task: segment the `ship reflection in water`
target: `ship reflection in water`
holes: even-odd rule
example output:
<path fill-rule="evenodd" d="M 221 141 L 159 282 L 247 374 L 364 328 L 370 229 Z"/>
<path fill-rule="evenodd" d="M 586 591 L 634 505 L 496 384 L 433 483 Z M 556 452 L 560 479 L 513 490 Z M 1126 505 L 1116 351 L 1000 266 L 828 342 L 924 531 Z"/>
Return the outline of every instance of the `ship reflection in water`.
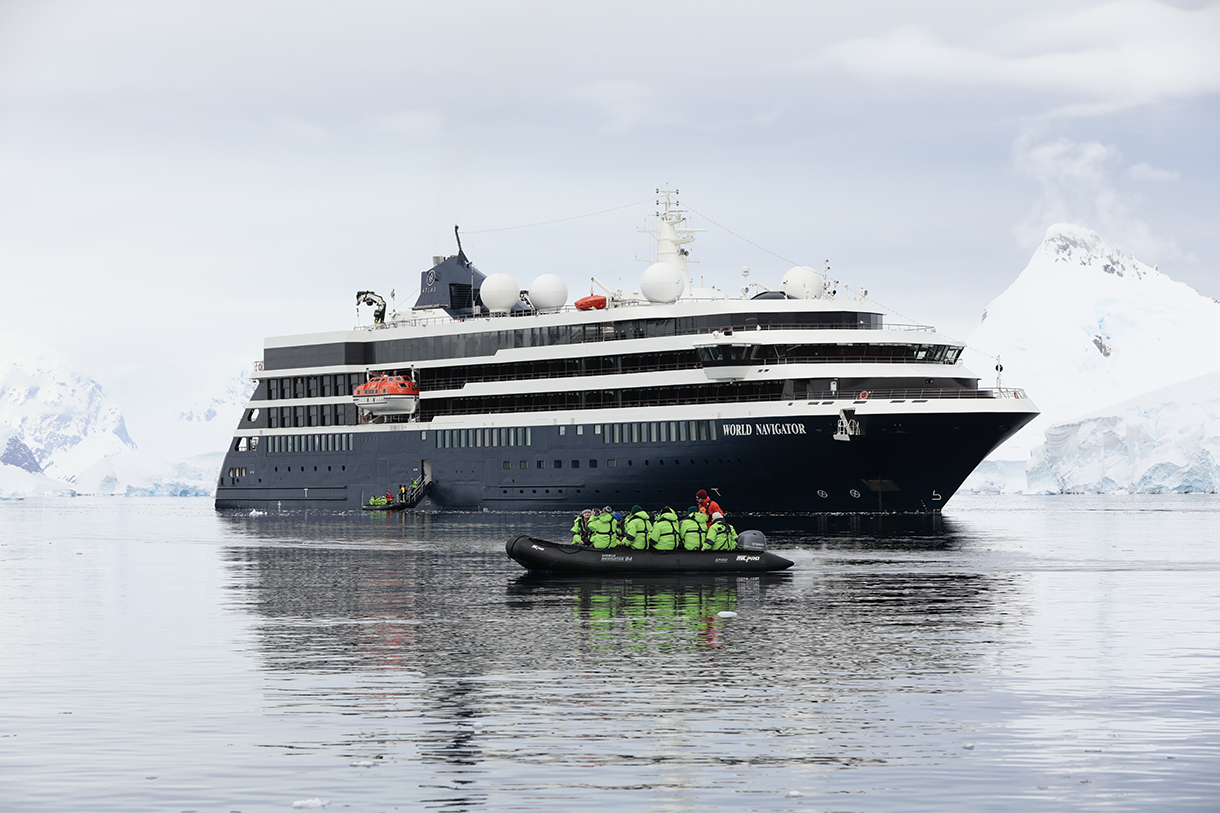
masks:
<path fill-rule="evenodd" d="M 550 769 L 614 765 L 657 771 L 647 788 L 702 788 L 729 763 L 762 768 L 884 764 L 957 737 L 941 697 L 984 663 L 1009 609 L 1022 599 L 1012 577 L 971 567 L 978 555 L 947 519 L 937 516 L 891 517 L 741 518 L 737 527 L 767 527 L 773 549 L 798 562 L 793 571 L 752 576 L 546 577 L 525 574 L 503 554 L 504 539 L 522 529 L 522 517 L 478 513 L 363 517 L 303 514 L 229 517 L 231 536 L 251 540 L 224 550 L 236 605 L 253 616 L 257 654 L 269 674 L 272 713 L 357 718 L 336 741 L 333 726 L 322 725 L 331 740 L 292 746 L 336 750 L 348 758 L 428 764 L 434 794 L 420 800 L 461 808 L 486 803 L 522 772 L 556 789 L 591 781 L 586 770 L 557 774 Z M 902 705 L 902 695 L 922 698 L 891 731 L 877 711 Z M 558 539 L 567 515 L 539 514 L 532 532 Z M 910 741 L 909 726 L 920 728 L 920 745 Z"/>

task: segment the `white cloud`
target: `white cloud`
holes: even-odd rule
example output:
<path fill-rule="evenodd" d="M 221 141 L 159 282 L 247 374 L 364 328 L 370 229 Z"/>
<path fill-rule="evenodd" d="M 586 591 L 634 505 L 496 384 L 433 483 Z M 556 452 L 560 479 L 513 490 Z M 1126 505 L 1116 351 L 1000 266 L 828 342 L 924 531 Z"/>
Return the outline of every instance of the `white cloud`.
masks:
<path fill-rule="evenodd" d="M 1180 173 L 1175 170 L 1167 170 L 1154 167 L 1146 163 L 1139 163 L 1131 166 L 1127 169 L 1126 174 L 1130 177 L 1137 180 L 1158 182 L 1175 181 L 1180 179 Z"/>
<path fill-rule="evenodd" d="M 1157 236 L 1148 224 L 1135 213 L 1141 197 L 1118 189 L 1113 179 L 1122 162 L 1122 156 L 1117 147 L 1095 141 L 1076 142 L 1064 137 L 1035 143 L 1036 132 L 1028 131 L 1019 137 L 1014 147 L 1013 158 L 1015 171 L 1036 181 L 1041 188 L 1042 195 L 1024 218 L 1014 225 L 1013 233 L 1019 244 L 1025 246 L 1037 245 L 1043 238 L 1048 227 L 1056 223 L 1070 223 L 1091 227 L 1113 243 L 1140 256 L 1158 258 L 1183 257 L 1173 240 Z M 1131 166 L 1125 174 L 1134 178 L 1143 172 L 1170 174 L 1144 163 Z"/>
<path fill-rule="evenodd" d="M 838 69 L 875 82 L 899 82 L 956 87 L 1013 89 L 1062 95 L 1076 100 L 1056 110 L 1059 114 L 1090 115 L 1173 98 L 1195 97 L 1220 92 L 1220 6 L 1213 4 L 1192 11 L 1145 0 L 1119 0 L 1073 14 L 1045 17 L 1034 15 L 986 30 L 959 33 L 969 44 L 949 43 L 926 25 L 905 25 L 882 35 L 841 41 L 827 47 L 803 64 L 817 70 Z"/>
<path fill-rule="evenodd" d="M 663 94 L 651 87 L 632 82 L 615 80 L 594 83 L 582 86 L 577 92 L 577 98 L 598 107 L 606 119 L 608 130 L 613 133 L 623 133 L 643 127 L 674 125 L 681 119 L 674 108 L 677 93 Z"/>
<path fill-rule="evenodd" d="M 424 138 L 438 135 L 444 126 L 445 118 L 442 113 L 432 110 L 406 110 L 373 118 L 370 123 L 374 132 L 401 135 L 416 138 Z"/>

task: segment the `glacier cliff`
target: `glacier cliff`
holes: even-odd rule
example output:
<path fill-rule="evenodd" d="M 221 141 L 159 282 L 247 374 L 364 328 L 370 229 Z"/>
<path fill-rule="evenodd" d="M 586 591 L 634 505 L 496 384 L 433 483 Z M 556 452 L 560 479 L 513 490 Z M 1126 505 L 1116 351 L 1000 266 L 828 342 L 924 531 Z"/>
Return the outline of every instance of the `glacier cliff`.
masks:
<path fill-rule="evenodd" d="M 1044 442 L 1034 449 L 1027 471 L 1028 490 L 1037 493 L 1165 493 L 1218 492 L 1220 482 L 1220 371 L 1165 387 L 1075 420 L 1057 423 L 1046 430 Z"/>

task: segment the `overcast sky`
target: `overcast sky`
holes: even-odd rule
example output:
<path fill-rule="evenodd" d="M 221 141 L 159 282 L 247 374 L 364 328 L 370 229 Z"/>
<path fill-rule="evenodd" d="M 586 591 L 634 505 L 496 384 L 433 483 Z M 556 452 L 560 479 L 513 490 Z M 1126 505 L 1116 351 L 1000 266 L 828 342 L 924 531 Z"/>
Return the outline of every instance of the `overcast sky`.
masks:
<path fill-rule="evenodd" d="M 184 386 L 156 373 L 163 364 L 202 377 L 257 360 L 264 336 L 347 328 L 355 322 L 354 293 L 369 288 L 409 305 L 432 254 L 453 253 L 453 223 L 462 225 L 466 252 L 486 274 L 507 270 L 525 287 L 539 272 L 559 273 L 575 297 L 589 290 L 589 275 L 635 288 L 648 248 L 637 233 L 652 203 L 546 227 L 490 231 L 653 200 L 657 186 L 676 186 L 707 232 L 693 246 L 696 275 L 731 292 L 741 288 L 740 267 L 774 287 L 791 261 L 832 269 L 902 315 L 965 339 L 985 307 L 1022 270 L 1049 224 L 1063 220 L 1083 225 L 1208 296 L 1220 296 L 1220 4 L 1201 2 L 687 2 L 64 2 L 0 2 L 0 320 L 62 349 L 111 393 L 129 398 L 143 387 Z M 711 224 L 710 219 L 780 256 L 768 254 Z"/>

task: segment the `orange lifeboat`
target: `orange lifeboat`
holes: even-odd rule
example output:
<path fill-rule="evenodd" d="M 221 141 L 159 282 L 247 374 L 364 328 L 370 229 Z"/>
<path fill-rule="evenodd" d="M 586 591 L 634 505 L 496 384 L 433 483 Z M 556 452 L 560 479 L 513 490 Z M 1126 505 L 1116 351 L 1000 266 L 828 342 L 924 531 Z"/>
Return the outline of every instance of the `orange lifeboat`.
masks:
<path fill-rule="evenodd" d="M 384 374 L 371 378 L 353 390 L 353 399 L 357 406 L 375 415 L 413 414 L 419 406 L 419 387 L 410 377 Z"/>
<path fill-rule="evenodd" d="M 596 295 L 591 295 L 578 300 L 574 303 L 576 308 L 579 310 L 605 309 L 607 302 L 606 296 Z"/>

